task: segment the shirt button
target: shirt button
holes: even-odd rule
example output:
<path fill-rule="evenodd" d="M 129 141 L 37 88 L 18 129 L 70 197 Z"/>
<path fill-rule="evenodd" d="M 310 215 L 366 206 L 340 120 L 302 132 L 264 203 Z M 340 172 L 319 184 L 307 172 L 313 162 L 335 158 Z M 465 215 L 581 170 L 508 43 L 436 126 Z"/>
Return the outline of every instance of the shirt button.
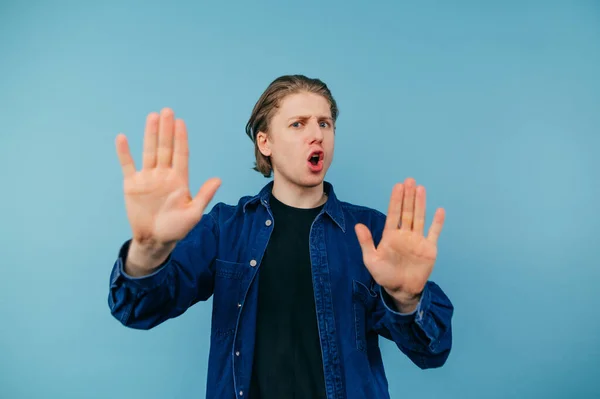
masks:
<path fill-rule="evenodd" d="M 250 262 L 250 266 L 255 267 L 257 264 L 256 260 L 252 259 Z"/>
<path fill-rule="evenodd" d="M 243 391 L 240 391 L 239 395 L 242 396 L 243 396 Z"/>
<path fill-rule="evenodd" d="M 239 356 L 240 354 L 240 352 L 238 351 L 236 351 L 236 356 Z"/>
<path fill-rule="evenodd" d="M 238 305 L 238 308 L 241 308 L 242 304 L 240 303 L 238 303 L 237 307 Z"/>
<path fill-rule="evenodd" d="M 269 219 L 267 219 L 265 223 L 266 226 L 270 226 L 272 223 L 273 222 Z"/>

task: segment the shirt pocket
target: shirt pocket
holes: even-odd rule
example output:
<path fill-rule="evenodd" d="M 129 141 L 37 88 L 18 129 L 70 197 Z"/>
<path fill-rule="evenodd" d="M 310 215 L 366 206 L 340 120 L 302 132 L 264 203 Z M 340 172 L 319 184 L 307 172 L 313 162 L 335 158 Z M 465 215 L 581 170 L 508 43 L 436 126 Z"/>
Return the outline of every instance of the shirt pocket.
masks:
<path fill-rule="evenodd" d="M 363 283 L 357 280 L 353 280 L 353 294 L 352 298 L 354 318 L 354 324 L 356 347 L 360 352 L 366 352 L 367 342 L 367 333 L 371 327 L 370 318 L 369 316 L 378 297 L 377 293 L 370 289 Z"/>
<path fill-rule="evenodd" d="M 213 300 L 213 317 L 212 322 L 214 330 L 218 336 L 227 336 L 234 333 L 244 294 L 245 282 L 247 274 L 247 264 L 215 259 L 215 274 Z"/>

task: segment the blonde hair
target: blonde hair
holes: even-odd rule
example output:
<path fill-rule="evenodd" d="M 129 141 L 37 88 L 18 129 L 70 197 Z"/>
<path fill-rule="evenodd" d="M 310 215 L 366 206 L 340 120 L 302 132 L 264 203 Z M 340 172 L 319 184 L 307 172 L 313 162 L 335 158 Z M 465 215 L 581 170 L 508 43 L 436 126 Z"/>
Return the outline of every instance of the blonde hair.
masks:
<path fill-rule="evenodd" d="M 305 92 L 321 95 L 329 102 L 330 106 L 331 116 L 334 122 L 338 119 L 339 111 L 336 102 L 326 84 L 319 79 L 313 78 L 309 78 L 303 75 L 284 75 L 274 80 L 267 88 L 260 97 L 254 107 L 250 117 L 246 125 L 246 133 L 254 143 L 255 157 L 255 165 L 253 169 L 259 172 L 268 178 L 272 176 L 272 168 L 270 157 L 266 157 L 260 152 L 256 138 L 257 132 L 264 132 L 268 134 L 271 119 L 284 98 L 289 95 Z"/>

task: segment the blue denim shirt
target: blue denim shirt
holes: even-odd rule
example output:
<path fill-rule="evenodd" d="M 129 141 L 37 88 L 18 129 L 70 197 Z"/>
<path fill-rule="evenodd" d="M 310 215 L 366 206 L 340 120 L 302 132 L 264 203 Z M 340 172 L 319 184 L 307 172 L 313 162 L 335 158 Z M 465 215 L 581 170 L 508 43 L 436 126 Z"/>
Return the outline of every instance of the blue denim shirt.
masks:
<path fill-rule="evenodd" d="M 242 197 L 236 205 L 216 204 L 176 247 L 164 264 L 153 274 L 139 278 L 128 276 L 123 268 L 130 240 L 122 245 L 111 275 L 108 302 L 112 315 L 126 326 L 138 329 L 149 329 L 184 312 L 191 306 L 212 296 L 213 304 L 206 397 L 212 399 L 247 399 L 251 377 L 257 308 L 257 284 L 261 261 L 275 224 L 269 206 L 272 181 L 258 195 Z M 370 228 L 376 245 L 380 241 L 386 216 L 375 210 L 338 200 L 330 183 L 324 182 L 328 200 L 310 228 L 310 253 L 317 318 L 328 399 L 357 398 L 389 398 L 388 386 L 378 342 L 381 336 L 391 341 L 421 369 L 443 366 L 448 356 L 452 345 L 451 324 L 453 306 L 439 286 L 429 280 L 416 310 L 408 315 L 397 312 L 391 299 L 374 281 L 364 265 L 361 249 L 354 230 L 355 223 L 362 223 Z M 391 370 L 393 378 L 400 378 L 401 370 Z"/>

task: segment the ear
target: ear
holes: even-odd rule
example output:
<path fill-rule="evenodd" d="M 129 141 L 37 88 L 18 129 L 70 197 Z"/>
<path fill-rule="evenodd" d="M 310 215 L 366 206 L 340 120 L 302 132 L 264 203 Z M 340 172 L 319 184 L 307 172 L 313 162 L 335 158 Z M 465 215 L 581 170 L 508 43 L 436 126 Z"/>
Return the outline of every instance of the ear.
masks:
<path fill-rule="evenodd" d="M 271 156 L 272 151 L 271 153 L 270 143 L 268 139 L 269 138 L 267 133 L 263 132 L 258 132 L 256 136 L 256 142 L 260 151 L 263 155 L 268 157 Z"/>

